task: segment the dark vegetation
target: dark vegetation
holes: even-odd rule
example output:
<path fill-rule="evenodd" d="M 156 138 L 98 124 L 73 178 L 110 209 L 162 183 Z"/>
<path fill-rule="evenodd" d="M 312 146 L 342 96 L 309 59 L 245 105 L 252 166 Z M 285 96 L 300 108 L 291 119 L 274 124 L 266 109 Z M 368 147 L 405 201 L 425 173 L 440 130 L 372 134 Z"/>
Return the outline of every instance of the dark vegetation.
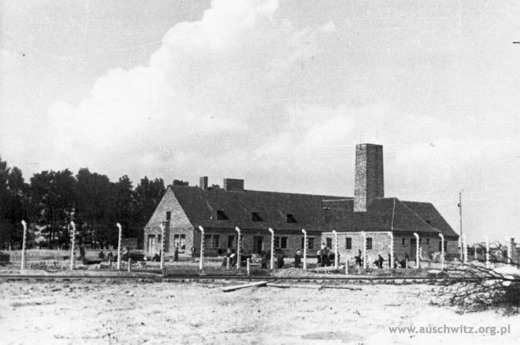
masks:
<path fill-rule="evenodd" d="M 444 304 L 459 307 L 459 312 L 474 312 L 486 310 L 495 310 L 501 312 L 506 315 L 514 315 L 520 313 L 520 274 L 516 273 L 502 273 L 508 271 L 507 268 L 504 272 L 500 267 L 513 268 L 512 271 L 519 268 L 519 264 L 508 257 L 507 252 L 502 246 L 497 244 L 494 251 L 490 251 L 490 267 L 485 266 L 485 257 L 466 265 L 449 266 L 446 271 L 450 277 L 473 278 L 473 281 L 459 281 L 455 280 L 450 282 L 441 289 L 439 295 Z M 485 253 L 485 248 L 483 245 L 480 252 Z"/>
<path fill-rule="evenodd" d="M 16 167 L 9 167 L 7 163 L 0 158 L 0 249 L 21 249 L 23 230 L 21 221 L 25 220 L 28 225 L 27 248 L 66 249 L 70 242 L 70 222 L 75 221 L 78 237 L 77 242 L 96 248 L 117 244 L 118 231 L 116 227 L 117 221 L 123 225 L 123 238 L 138 238 L 138 242 L 142 241 L 142 230 L 164 193 L 166 188 L 163 180 L 157 178 L 152 180 L 145 177 L 135 186 L 128 176 L 122 176 L 115 183 L 106 176 L 93 172 L 86 168 L 80 169 L 76 175 L 67 169 L 60 171 L 44 171 L 34 174 L 28 182 L 25 181 L 21 170 Z M 186 181 L 174 180 L 173 185 L 188 185 Z"/>

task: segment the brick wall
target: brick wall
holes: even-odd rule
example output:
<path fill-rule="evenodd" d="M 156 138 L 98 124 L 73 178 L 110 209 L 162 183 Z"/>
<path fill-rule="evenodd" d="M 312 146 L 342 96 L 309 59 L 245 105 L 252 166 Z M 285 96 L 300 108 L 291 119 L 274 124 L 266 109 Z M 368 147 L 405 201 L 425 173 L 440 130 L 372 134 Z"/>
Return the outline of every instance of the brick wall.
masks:
<path fill-rule="evenodd" d="M 194 238 L 193 239 L 194 229 L 187 217 L 171 189 L 167 189 L 167 190 L 149 221 L 144 230 L 144 250 L 148 253 L 154 252 L 157 253 L 160 251 L 160 243 L 158 238 L 161 234 L 161 223 L 165 222 L 167 218 L 167 212 L 171 212 L 169 223 L 166 223 L 165 238 L 166 243 L 165 244 L 166 249 L 165 252 L 173 252 L 175 248 L 174 249 L 173 239 L 175 234 L 184 234 L 186 237 L 186 248 L 189 250 L 193 244 Z M 150 236 L 154 236 L 155 240 L 155 247 L 151 249 L 149 240 Z"/>

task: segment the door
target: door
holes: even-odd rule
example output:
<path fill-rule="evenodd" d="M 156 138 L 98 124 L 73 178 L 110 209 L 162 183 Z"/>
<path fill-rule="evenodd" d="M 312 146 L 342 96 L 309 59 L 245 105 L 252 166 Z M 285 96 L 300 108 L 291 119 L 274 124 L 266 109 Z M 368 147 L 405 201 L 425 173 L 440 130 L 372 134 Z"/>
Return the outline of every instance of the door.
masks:
<path fill-rule="evenodd" d="M 417 242 L 415 238 L 414 238 L 410 240 L 410 252 L 409 254 L 410 260 L 415 260 L 416 258 Z"/>
<path fill-rule="evenodd" d="M 261 254 L 263 249 L 263 237 L 261 236 L 254 236 L 254 253 Z"/>
<path fill-rule="evenodd" d="M 152 254 L 155 254 L 156 241 L 155 236 L 156 235 L 148 235 L 148 252 Z"/>

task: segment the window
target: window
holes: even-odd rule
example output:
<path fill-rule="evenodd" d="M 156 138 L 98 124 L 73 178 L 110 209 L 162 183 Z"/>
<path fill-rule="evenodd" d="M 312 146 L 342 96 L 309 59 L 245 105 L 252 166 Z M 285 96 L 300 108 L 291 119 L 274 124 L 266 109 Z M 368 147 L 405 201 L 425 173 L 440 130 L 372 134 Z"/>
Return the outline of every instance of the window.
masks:
<path fill-rule="evenodd" d="M 169 221 L 171 220 L 171 211 L 167 211 L 166 214 L 166 220 Z"/>
<path fill-rule="evenodd" d="M 327 248 L 332 249 L 332 238 L 326 238 L 326 244 Z"/>
<path fill-rule="evenodd" d="M 174 234 L 174 248 L 178 248 L 181 250 L 185 250 L 186 248 L 186 235 L 184 234 Z"/>
<path fill-rule="evenodd" d="M 281 237 L 275 236 L 274 239 L 274 246 L 275 248 L 279 248 L 286 249 L 287 247 L 287 237 Z"/>
<path fill-rule="evenodd" d="M 297 222 L 293 214 L 287 214 L 286 217 L 286 222 L 289 223 L 297 223 Z"/>
<path fill-rule="evenodd" d="M 158 243 L 161 244 L 161 235 L 158 235 Z"/>
<path fill-rule="evenodd" d="M 219 241 L 220 239 L 219 235 L 213 235 L 208 234 L 204 235 L 204 246 L 208 248 L 218 248 L 220 243 Z"/>
<path fill-rule="evenodd" d="M 372 238 L 368 237 L 366 240 L 366 249 L 368 250 L 372 250 Z"/>
<path fill-rule="evenodd" d="M 220 210 L 218 210 L 217 213 L 217 220 L 228 220 L 229 218 L 227 216 L 224 211 Z"/>
<path fill-rule="evenodd" d="M 219 235 L 213 235 L 212 246 L 214 248 L 218 248 L 220 246 Z"/>
<path fill-rule="evenodd" d="M 235 237 L 234 235 L 228 235 L 228 240 L 227 245 L 228 243 L 228 248 L 232 248 L 234 247 Z"/>
<path fill-rule="evenodd" d="M 352 238 L 348 237 L 346 239 L 346 248 L 347 250 L 351 250 L 352 248 Z"/>
<path fill-rule="evenodd" d="M 438 250 L 439 252 L 442 251 L 442 241 L 439 241 Z"/>
<path fill-rule="evenodd" d="M 314 247 L 314 237 L 307 237 L 307 249 L 313 249 Z M 305 239 L 303 236 L 301 239 L 301 248 L 304 248 L 304 243 Z"/>
<path fill-rule="evenodd" d="M 263 220 L 261 216 L 260 216 L 258 212 L 252 212 L 252 216 L 251 218 L 253 222 L 263 222 Z"/>
<path fill-rule="evenodd" d="M 406 238 L 402 238 L 402 245 L 405 246 L 406 246 Z"/>
<path fill-rule="evenodd" d="M 428 245 L 429 247 L 430 243 L 430 239 L 426 239 L 426 245 Z"/>
<path fill-rule="evenodd" d="M 307 240 L 308 244 L 307 242 L 308 245 L 307 248 L 309 249 L 313 249 L 314 247 L 314 237 L 308 237 Z"/>

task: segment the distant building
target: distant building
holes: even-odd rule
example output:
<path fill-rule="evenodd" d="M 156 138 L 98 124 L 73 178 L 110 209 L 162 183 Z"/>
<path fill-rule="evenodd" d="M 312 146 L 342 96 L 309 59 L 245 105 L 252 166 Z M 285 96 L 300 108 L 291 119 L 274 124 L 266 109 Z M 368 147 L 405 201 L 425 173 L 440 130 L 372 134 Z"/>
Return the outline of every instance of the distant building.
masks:
<path fill-rule="evenodd" d="M 241 240 L 244 253 L 259 253 L 270 249 L 271 235 L 268 229 L 272 228 L 275 234 L 274 247 L 291 256 L 303 247 L 303 228 L 308 232 L 308 252 L 315 255 L 322 243 L 334 250 L 333 229 L 338 233 L 338 246 L 341 257 L 351 259 L 362 250 L 365 236 L 368 262 L 375 260 L 379 254 L 386 259 L 390 252 L 390 238 L 392 233 L 395 258 L 402 260 L 407 254 L 412 261 L 416 256 L 417 242 L 414 233 L 418 234 L 421 256 L 427 258 L 440 251 L 441 241 L 439 234 L 445 236 L 445 253 L 454 255 L 458 254 L 458 236 L 437 210 L 431 203 L 402 201 L 394 197 L 384 197 L 383 151 L 381 145 L 361 144 L 356 146 L 355 197 L 345 197 L 246 190 L 242 179 L 224 179 L 223 189 L 209 189 L 207 176 L 200 178 L 200 187 L 175 186 L 169 187 L 144 230 L 145 250 L 150 253 L 159 252 L 161 224 L 165 226 L 166 251 L 171 252 L 178 246 L 182 250 L 188 250 L 193 246 L 198 254 L 200 249 L 200 225 L 205 229 L 205 255 L 216 255 L 217 251 L 237 247 L 237 227 L 241 229 Z"/>

